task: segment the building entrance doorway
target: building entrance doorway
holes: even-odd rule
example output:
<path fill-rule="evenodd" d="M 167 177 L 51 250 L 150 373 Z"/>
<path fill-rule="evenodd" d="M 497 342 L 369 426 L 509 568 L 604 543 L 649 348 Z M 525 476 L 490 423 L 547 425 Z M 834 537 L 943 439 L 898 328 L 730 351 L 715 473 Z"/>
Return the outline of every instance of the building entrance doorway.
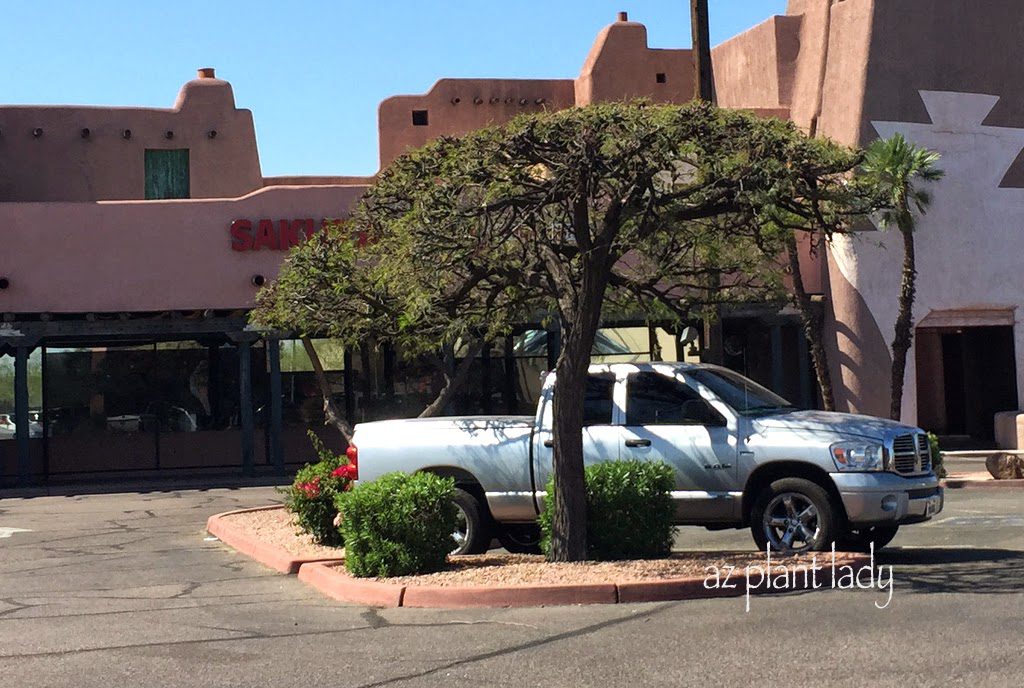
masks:
<path fill-rule="evenodd" d="M 998 412 L 1017 408 L 1016 359 L 1012 326 L 978 326 L 966 327 L 918 328 L 916 335 L 918 425 L 947 438 L 945 445 L 951 448 L 992 445 L 994 441 L 994 416 Z"/>

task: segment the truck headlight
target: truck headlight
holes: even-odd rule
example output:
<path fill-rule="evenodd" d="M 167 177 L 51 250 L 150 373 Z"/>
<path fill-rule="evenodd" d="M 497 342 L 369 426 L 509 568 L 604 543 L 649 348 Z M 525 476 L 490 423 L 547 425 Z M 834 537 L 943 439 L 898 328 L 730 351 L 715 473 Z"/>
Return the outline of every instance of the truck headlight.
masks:
<path fill-rule="evenodd" d="M 882 444 L 856 442 L 844 442 L 832 445 L 831 451 L 835 465 L 839 471 L 880 471 L 885 470 L 886 449 Z"/>

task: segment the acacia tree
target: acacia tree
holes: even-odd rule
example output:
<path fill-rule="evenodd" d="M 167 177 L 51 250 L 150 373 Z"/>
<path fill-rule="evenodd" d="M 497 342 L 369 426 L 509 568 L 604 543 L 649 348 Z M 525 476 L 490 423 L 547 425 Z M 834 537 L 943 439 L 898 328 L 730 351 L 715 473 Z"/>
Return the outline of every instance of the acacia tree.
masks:
<path fill-rule="evenodd" d="M 353 221 L 382 249 L 377 272 L 402 293 L 402 317 L 412 327 L 426 314 L 444 310 L 496 331 L 513 321 L 505 313 L 552 313 L 560 325 L 563 344 L 555 366 L 553 473 L 556 493 L 551 558 L 576 561 L 586 557 L 582 429 L 582 406 L 591 348 L 603 311 L 615 305 L 641 312 L 657 309 L 684 317 L 709 304 L 779 298 L 782 292 L 781 258 L 789 231 L 776 222 L 756 222 L 792 192 L 793 143 L 806 138 L 790 124 L 694 102 L 683 107 L 605 104 L 529 116 L 457 139 L 442 138 L 395 161 L 370 188 Z M 452 294 L 466 300 L 472 309 L 452 308 Z M 721 275 L 720 287 L 709 293 L 709 276 Z"/>
<path fill-rule="evenodd" d="M 257 320 L 277 327 L 336 336 L 351 344 L 387 340 L 421 353 L 506 335 L 514 323 L 550 316 L 559 322 L 563 343 L 555 368 L 553 471 L 556 491 L 552 559 L 577 561 L 586 557 L 586 519 L 582 445 L 582 406 L 590 354 L 601 316 L 614 310 L 687 319 L 719 304 L 782 299 L 785 248 L 793 231 L 784 223 L 815 204 L 798 202 L 815 180 L 834 173 L 841 149 L 827 142 L 810 143 L 792 124 L 719 109 L 705 103 L 657 107 L 636 103 L 599 105 L 528 116 L 460 138 L 442 138 L 399 158 L 380 174 L 345 228 L 336 228 L 307 243 L 291 256 L 278 281 L 262 295 Z M 358 230 L 370 241 L 360 249 L 350 237 Z"/>
<path fill-rule="evenodd" d="M 878 139 L 868 147 L 862 170 L 886 201 L 886 206 L 879 215 L 882 228 L 896 227 L 902 237 L 904 250 L 897 315 L 891 347 L 892 351 L 890 419 L 900 421 L 907 354 L 912 343 L 913 307 L 916 289 L 916 258 L 914 236 L 916 222 L 915 213 L 923 215 L 932 201 L 930 195 L 919 183 L 938 181 L 945 175 L 937 166 L 940 154 L 911 144 L 899 133 L 887 139 Z"/>

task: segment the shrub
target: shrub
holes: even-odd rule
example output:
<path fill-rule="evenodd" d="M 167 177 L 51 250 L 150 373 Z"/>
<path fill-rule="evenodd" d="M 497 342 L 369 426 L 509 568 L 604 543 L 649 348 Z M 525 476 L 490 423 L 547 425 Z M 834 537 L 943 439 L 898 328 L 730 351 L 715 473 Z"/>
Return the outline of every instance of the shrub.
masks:
<path fill-rule="evenodd" d="M 326 448 L 316 435 L 310 430 L 309 437 L 320 460 L 316 463 L 306 465 L 298 471 L 292 484 L 282 490 L 285 508 L 294 515 L 302 531 L 308 533 L 319 544 L 330 546 L 341 546 L 345 543 L 335 522 L 338 513 L 335 503 L 336 495 L 350 489 L 352 477 L 346 457 L 336 455 Z"/>
<path fill-rule="evenodd" d="M 587 467 L 585 472 L 586 484 L 588 558 L 600 560 L 645 559 L 663 557 L 670 555 L 674 531 L 673 520 L 675 508 L 670 495 L 675 481 L 673 468 L 662 462 L 648 462 L 632 460 L 604 462 Z M 556 495 L 552 478 L 548 483 L 544 510 L 541 516 L 542 548 L 545 553 L 549 553 Z"/>
<path fill-rule="evenodd" d="M 935 474 L 941 479 L 947 477 L 947 472 L 944 466 L 942 454 L 941 453 L 937 436 L 932 432 L 927 433 L 932 467 Z"/>
<path fill-rule="evenodd" d="M 446 556 L 457 546 L 452 535 L 456 527 L 456 509 L 453 503 L 455 481 L 428 473 L 389 473 L 372 482 L 360 484 L 354 490 L 337 495 L 336 504 L 342 515 L 341 529 L 346 545 L 345 567 L 355 577 L 385 577 L 420 574 L 439 570 L 446 564 Z"/>

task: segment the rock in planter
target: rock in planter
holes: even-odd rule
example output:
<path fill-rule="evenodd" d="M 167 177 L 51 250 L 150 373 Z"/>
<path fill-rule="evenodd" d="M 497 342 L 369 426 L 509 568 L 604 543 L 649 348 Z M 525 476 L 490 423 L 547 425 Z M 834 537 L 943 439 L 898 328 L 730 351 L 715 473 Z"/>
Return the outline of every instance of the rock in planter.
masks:
<path fill-rule="evenodd" d="M 986 460 L 986 467 L 992 476 L 997 480 L 1014 479 L 1024 478 L 1024 458 L 1013 454 L 999 453 L 988 456 Z"/>

